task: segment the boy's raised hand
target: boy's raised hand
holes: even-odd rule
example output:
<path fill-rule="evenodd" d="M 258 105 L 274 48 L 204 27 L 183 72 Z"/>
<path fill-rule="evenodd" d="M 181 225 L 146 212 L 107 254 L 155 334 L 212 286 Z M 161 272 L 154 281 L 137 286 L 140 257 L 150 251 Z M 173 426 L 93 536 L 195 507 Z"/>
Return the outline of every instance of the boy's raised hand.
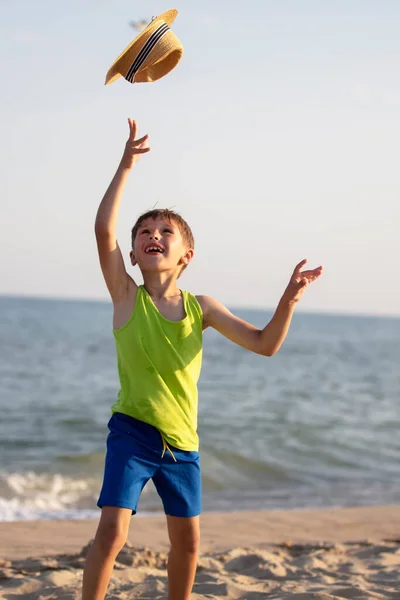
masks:
<path fill-rule="evenodd" d="M 148 144 L 148 136 L 147 134 L 141 138 L 136 139 L 137 129 L 137 124 L 135 120 L 129 118 L 128 120 L 130 131 L 129 137 L 126 143 L 124 153 L 121 162 L 124 168 L 131 169 L 138 161 L 142 155 L 150 151 L 150 148 Z"/>
<path fill-rule="evenodd" d="M 300 271 L 308 261 L 304 259 L 296 266 L 294 270 L 288 285 L 284 293 L 283 298 L 289 302 L 298 302 L 301 298 L 308 285 L 320 277 L 323 270 L 322 265 L 313 270 Z"/>

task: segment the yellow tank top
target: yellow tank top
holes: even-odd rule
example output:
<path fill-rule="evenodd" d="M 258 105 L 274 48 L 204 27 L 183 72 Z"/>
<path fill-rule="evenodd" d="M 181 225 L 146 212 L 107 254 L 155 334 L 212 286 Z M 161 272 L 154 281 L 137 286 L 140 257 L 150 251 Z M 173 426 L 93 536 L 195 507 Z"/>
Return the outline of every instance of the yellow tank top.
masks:
<path fill-rule="evenodd" d="M 117 400 L 111 407 L 112 413 L 119 412 L 129 415 L 156 427 L 168 443 L 183 450 L 197 451 L 199 447 L 197 431 L 198 409 L 198 395 L 197 384 L 200 374 L 202 359 L 202 310 L 195 296 L 183 290 L 181 291 L 186 316 L 180 321 L 172 321 L 164 317 L 159 311 L 143 285 L 138 288 L 135 307 L 129 320 L 122 328 L 113 330 L 116 346 L 120 389 Z"/>

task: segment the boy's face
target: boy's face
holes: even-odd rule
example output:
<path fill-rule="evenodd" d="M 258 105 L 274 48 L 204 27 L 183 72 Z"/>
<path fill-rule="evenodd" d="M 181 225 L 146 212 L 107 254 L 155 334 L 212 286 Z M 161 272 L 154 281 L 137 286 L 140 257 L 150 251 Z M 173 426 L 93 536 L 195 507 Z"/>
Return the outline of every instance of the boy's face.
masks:
<path fill-rule="evenodd" d="M 193 249 L 187 247 L 183 240 L 181 233 L 177 224 L 166 219 L 158 218 L 149 218 L 144 221 L 139 228 L 134 243 L 134 247 L 130 254 L 132 265 L 138 264 L 142 272 L 155 272 L 170 271 L 176 269 L 180 272 L 183 266 L 188 265 L 194 254 Z"/>

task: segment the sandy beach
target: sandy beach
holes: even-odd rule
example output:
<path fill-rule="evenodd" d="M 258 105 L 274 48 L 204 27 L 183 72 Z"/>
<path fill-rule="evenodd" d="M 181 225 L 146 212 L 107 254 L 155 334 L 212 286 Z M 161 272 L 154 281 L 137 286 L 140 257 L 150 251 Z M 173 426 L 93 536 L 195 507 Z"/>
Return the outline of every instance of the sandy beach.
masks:
<path fill-rule="evenodd" d="M 250 512 L 204 514 L 202 518 L 202 534 L 201 551 L 193 594 L 193 600 L 210 600 L 221 598 L 232 600 L 294 599 L 298 600 L 355 598 L 400 599 L 400 506 L 293 511 Z M 80 521 L 48 521 L 0 523 L 0 599 L 48 600 L 52 599 L 71 600 L 79 599 L 84 558 L 97 526 L 97 520 Z M 133 517 L 128 542 L 118 557 L 107 597 L 122 600 L 130 598 L 162 600 L 167 598 L 166 566 L 168 543 L 164 517 Z"/>

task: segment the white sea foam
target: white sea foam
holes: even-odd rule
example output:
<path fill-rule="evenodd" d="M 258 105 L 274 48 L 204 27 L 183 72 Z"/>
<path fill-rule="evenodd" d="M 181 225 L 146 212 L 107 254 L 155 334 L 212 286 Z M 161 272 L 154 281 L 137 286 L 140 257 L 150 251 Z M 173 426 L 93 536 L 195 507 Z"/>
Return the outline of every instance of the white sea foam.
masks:
<path fill-rule="evenodd" d="M 99 510 L 81 510 L 73 509 L 69 510 L 53 509 L 43 510 L 30 506 L 28 502 L 22 501 L 16 498 L 9 500 L 0 497 L 0 521 L 23 521 L 40 520 L 63 519 L 74 519 L 95 518 L 99 517 Z"/>
<path fill-rule="evenodd" d="M 53 474 L 35 473 L 31 471 L 23 473 L 0 473 L 0 521 L 40 520 L 45 519 L 71 519 L 98 518 L 101 514 L 96 505 L 98 494 L 100 490 L 98 481 L 93 479 L 80 479 L 69 477 L 59 474 Z M 153 493 L 150 486 L 143 489 L 143 495 L 148 496 Z"/>
<path fill-rule="evenodd" d="M 91 481 L 80 479 L 76 479 L 58 474 L 39 474 L 32 472 L 25 473 L 0 473 L 0 521 L 25 520 L 51 518 L 83 518 L 96 516 L 99 512 L 89 508 L 90 503 L 95 507 L 94 489 Z"/>

